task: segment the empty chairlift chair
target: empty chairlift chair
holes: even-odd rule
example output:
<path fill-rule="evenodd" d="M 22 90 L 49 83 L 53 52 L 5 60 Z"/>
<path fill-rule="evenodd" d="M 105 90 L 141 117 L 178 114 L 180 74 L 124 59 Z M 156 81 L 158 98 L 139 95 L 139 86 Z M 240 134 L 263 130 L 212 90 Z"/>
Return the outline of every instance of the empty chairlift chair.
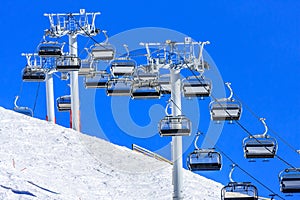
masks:
<path fill-rule="evenodd" d="M 111 79 L 111 75 L 105 71 L 97 71 L 99 72 L 95 72 L 94 76 L 87 76 L 85 79 L 85 87 L 88 88 L 107 88 L 108 81 Z"/>
<path fill-rule="evenodd" d="M 45 80 L 46 76 L 45 69 L 44 69 L 40 67 L 30 67 L 28 66 L 24 68 L 22 74 L 22 80 L 26 82 L 43 82 Z"/>
<path fill-rule="evenodd" d="M 187 77 L 187 78 L 183 80 L 183 86 L 182 86 L 184 97 L 206 97 L 210 96 L 212 86 L 211 81 L 207 80 L 206 80 L 202 77 L 196 76 L 198 77 Z"/>
<path fill-rule="evenodd" d="M 232 173 L 234 169 L 235 165 L 232 165 L 232 168 L 229 175 L 230 181 L 226 186 L 221 189 L 221 200 L 258 200 L 258 191 L 256 187 L 257 186 L 252 185 L 251 182 L 234 182 L 232 179 Z"/>
<path fill-rule="evenodd" d="M 97 44 L 91 48 L 91 53 L 93 61 L 94 60 L 110 60 L 114 59 L 115 51 L 113 47 L 111 45 L 102 43 L 103 44 Z"/>
<path fill-rule="evenodd" d="M 81 63 L 80 58 L 72 56 L 62 56 L 56 59 L 56 70 L 62 72 L 75 71 L 79 71 L 80 67 L 81 67 Z"/>
<path fill-rule="evenodd" d="M 280 189 L 282 193 L 300 193 L 300 168 L 290 168 L 283 170 L 279 175 Z"/>
<path fill-rule="evenodd" d="M 71 96 L 69 95 L 64 95 L 66 96 L 62 96 L 58 98 L 57 97 L 56 103 L 57 101 L 57 107 L 58 111 L 62 112 L 65 111 L 70 111 L 71 109 Z"/>
<path fill-rule="evenodd" d="M 110 96 L 131 96 L 131 94 L 132 80 L 125 78 L 116 78 L 109 80 L 107 83 L 107 95 Z"/>
<path fill-rule="evenodd" d="M 118 59 L 111 61 L 110 66 L 111 66 L 110 69 L 113 76 L 132 76 L 134 72 L 136 66 L 136 62 L 134 60 L 126 59 Z"/>
<path fill-rule="evenodd" d="M 78 72 L 78 75 L 81 76 L 91 76 L 96 72 L 96 68 L 94 66 L 94 62 L 91 61 L 87 59 L 83 60 L 81 60 L 81 66 Z"/>
<path fill-rule="evenodd" d="M 194 144 L 195 148 L 193 152 L 190 153 L 187 157 L 187 165 L 190 171 L 203 171 L 220 170 L 222 165 L 222 162 L 220 153 L 216 152 L 214 148 L 201 149 L 197 147 L 197 142 L 200 135 L 200 133 L 198 132 L 195 139 Z"/>
<path fill-rule="evenodd" d="M 38 48 L 38 55 L 42 57 L 58 57 L 62 56 L 62 45 L 58 43 L 54 42 L 44 42 L 40 44 Z"/>
<path fill-rule="evenodd" d="M 183 115 L 179 115 L 181 116 L 165 116 L 159 123 L 159 130 L 160 136 L 189 136 L 191 132 L 191 121 Z"/>
<path fill-rule="evenodd" d="M 277 147 L 277 142 L 275 138 L 271 138 L 271 137 L 267 135 L 268 128 L 264 120 L 266 119 L 262 118 L 260 120 L 263 124 L 265 128 L 265 132 L 263 134 L 250 136 L 245 138 L 243 141 L 244 154 L 245 158 L 254 159 L 258 158 L 262 158 L 266 159 L 268 158 L 272 158 L 276 155 Z"/>
<path fill-rule="evenodd" d="M 13 109 L 14 111 L 19 113 L 22 114 L 32 117 L 33 117 L 33 113 L 32 109 L 31 109 L 27 107 L 22 107 L 17 105 L 17 101 L 19 97 L 20 96 L 16 96 L 14 103 L 14 109 Z"/>
<path fill-rule="evenodd" d="M 258 200 L 258 195 L 257 188 L 249 182 L 230 182 L 229 184 L 222 188 L 221 193 L 221 199 L 224 200 Z"/>
<path fill-rule="evenodd" d="M 131 96 L 134 99 L 155 99 L 160 98 L 160 88 L 159 84 L 155 81 L 137 81 L 132 85 Z"/>
<path fill-rule="evenodd" d="M 227 86 L 230 91 L 230 95 L 228 98 L 218 99 L 216 101 L 212 101 L 209 106 L 210 110 L 211 119 L 215 121 L 226 121 L 224 120 L 230 121 L 235 120 L 239 120 L 241 115 L 242 109 L 240 102 L 236 101 L 232 98 L 233 94 L 233 92 L 230 86 L 230 83 L 226 83 Z"/>
<path fill-rule="evenodd" d="M 108 38 L 107 31 L 104 30 L 102 31 L 106 39 L 103 43 L 95 44 L 95 45 L 91 47 L 91 51 L 92 59 L 95 60 L 110 60 L 114 59 L 115 53 L 115 49 L 112 45 L 108 43 Z"/>

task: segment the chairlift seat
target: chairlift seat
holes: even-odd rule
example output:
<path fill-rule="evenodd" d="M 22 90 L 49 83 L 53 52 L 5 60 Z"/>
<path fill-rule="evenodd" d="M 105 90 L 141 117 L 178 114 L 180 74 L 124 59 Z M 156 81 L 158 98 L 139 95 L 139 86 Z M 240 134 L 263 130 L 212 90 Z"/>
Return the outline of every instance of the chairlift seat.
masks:
<path fill-rule="evenodd" d="M 249 137 L 245 139 L 244 139 L 243 143 L 244 149 L 244 154 L 245 158 L 274 158 L 277 148 L 277 143 L 275 139 L 271 138 L 257 138 Z"/>
<path fill-rule="evenodd" d="M 188 155 L 188 157 L 187 164 L 189 169 L 192 171 L 205 171 L 220 170 L 222 165 L 221 160 L 221 155 L 213 149 L 197 149 Z"/>
<path fill-rule="evenodd" d="M 299 169 L 295 169 L 291 168 L 292 169 L 287 169 L 285 170 L 279 175 L 280 187 L 281 192 L 286 193 L 300 193 L 300 171 Z"/>
<path fill-rule="evenodd" d="M 106 88 L 109 80 L 110 80 L 111 77 L 110 74 L 106 73 L 99 73 L 97 74 L 96 72 L 95 76 L 91 77 L 86 77 L 85 80 L 85 87 L 88 88 Z"/>
<path fill-rule="evenodd" d="M 131 88 L 132 82 L 131 80 L 123 79 L 111 79 L 113 80 L 109 80 L 107 84 L 107 95 L 110 96 L 130 96 L 131 94 Z"/>
<path fill-rule="evenodd" d="M 211 82 L 204 80 L 200 80 L 196 78 L 192 78 L 194 79 L 188 79 L 184 82 L 183 83 L 183 91 L 184 97 L 206 97 L 210 96 L 211 92 Z"/>
<path fill-rule="evenodd" d="M 131 76 L 134 72 L 135 67 L 136 65 L 135 61 L 131 60 L 113 60 L 111 63 L 111 73 L 115 76 Z"/>
<path fill-rule="evenodd" d="M 211 104 L 210 111 L 211 116 L 212 120 L 216 121 L 233 120 L 239 120 L 241 115 L 241 105 L 237 102 L 213 102 L 213 104 Z"/>
<path fill-rule="evenodd" d="M 56 70 L 59 71 L 65 72 L 68 71 L 77 71 L 79 70 L 81 66 L 81 62 L 79 58 L 78 57 L 68 56 L 62 56 L 56 59 Z"/>
<path fill-rule="evenodd" d="M 33 117 L 33 112 L 30 108 L 26 107 L 14 107 L 14 109 L 13 110 L 18 113 L 23 114 L 27 116 Z"/>
<path fill-rule="evenodd" d="M 60 45 L 56 44 L 50 44 L 44 43 L 46 44 L 41 44 L 41 46 L 39 48 L 38 55 L 42 57 L 57 57 L 62 56 L 62 50 Z"/>
<path fill-rule="evenodd" d="M 91 51 L 93 61 L 94 60 L 112 60 L 114 58 L 115 50 L 110 46 L 104 44 L 100 46 L 95 46 Z"/>
<path fill-rule="evenodd" d="M 171 116 L 167 116 L 162 119 L 159 123 L 159 130 L 160 136 L 189 136 L 191 132 L 191 121 L 187 118 L 185 116 L 181 115 L 182 116 L 174 116 L 176 117 Z"/>
<path fill-rule="evenodd" d="M 91 65 L 91 61 L 86 60 L 82 60 L 81 62 L 81 66 L 78 72 L 78 75 L 81 76 L 89 76 L 94 74 L 96 70 L 94 66 L 93 68 Z"/>
<path fill-rule="evenodd" d="M 221 199 L 224 200 L 258 200 L 258 192 L 256 187 L 249 182 L 229 182 L 227 186 L 223 187 L 221 191 Z"/>
<path fill-rule="evenodd" d="M 155 99 L 160 98 L 160 88 L 158 84 L 153 82 L 145 81 L 147 82 L 134 84 L 132 86 L 131 97 L 134 99 Z"/>
<path fill-rule="evenodd" d="M 42 68 L 37 68 L 25 67 L 22 74 L 22 80 L 26 82 L 26 81 L 31 82 L 40 82 L 44 81 L 46 77 L 45 70 Z"/>
<path fill-rule="evenodd" d="M 70 111 L 71 109 L 71 96 L 69 95 L 64 95 L 66 96 L 62 96 L 58 98 L 57 99 L 57 107 L 58 111 L 62 111 L 60 112 L 66 111 Z"/>

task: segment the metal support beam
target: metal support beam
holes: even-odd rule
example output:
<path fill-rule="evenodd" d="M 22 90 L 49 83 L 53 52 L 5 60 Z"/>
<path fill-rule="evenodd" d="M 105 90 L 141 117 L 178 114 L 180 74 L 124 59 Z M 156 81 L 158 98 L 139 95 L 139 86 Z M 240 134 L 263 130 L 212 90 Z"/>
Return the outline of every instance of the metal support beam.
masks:
<path fill-rule="evenodd" d="M 46 119 L 48 122 L 55 123 L 55 114 L 54 97 L 53 80 L 53 78 L 52 73 L 47 73 L 46 76 L 46 98 L 47 110 L 47 114 Z"/>
<path fill-rule="evenodd" d="M 175 200 L 179 200 L 183 199 L 183 185 L 182 164 L 182 136 L 173 136 L 172 139 L 172 160 L 174 164 L 173 165 L 173 199 Z M 181 109 L 181 87 L 180 70 L 172 69 L 170 69 L 171 92 L 172 106 L 172 116 L 177 116 L 182 114 Z"/>
<path fill-rule="evenodd" d="M 72 122 L 72 128 L 75 130 L 80 131 L 80 111 L 79 92 L 78 75 L 78 71 L 71 71 L 70 74 L 70 84 L 71 98 L 71 102 Z M 69 37 L 69 54 L 72 56 L 77 57 L 78 55 L 78 50 L 77 37 L 76 33 L 75 35 L 70 34 Z"/>

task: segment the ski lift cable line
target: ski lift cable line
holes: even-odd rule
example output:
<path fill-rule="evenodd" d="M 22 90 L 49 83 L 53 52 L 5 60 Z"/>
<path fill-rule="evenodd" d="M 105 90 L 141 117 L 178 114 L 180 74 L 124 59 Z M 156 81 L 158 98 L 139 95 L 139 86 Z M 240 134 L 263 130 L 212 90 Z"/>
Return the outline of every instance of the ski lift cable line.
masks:
<path fill-rule="evenodd" d="M 36 105 L 39 91 L 40 86 L 40 82 L 39 81 L 38 85 L 35 98 L 34 107 L 33 108 L 33 112 L 35 112 Z"/>
<path fill-rule="evenodd" d="M 265 184 L 259 180 L 254 176 L 248 172 L 243 168 L 240 166 L 230 158 L 230 156 L 225 153 L 221 149 L 216 146 L 215 146 L 218 151 L 224 155 L 231 163 L 237 167 L 247 175 L 250 177 L 262 186 L 273 194 L 274 194 L 279 197 L 279 198 L 284 200 L 286 198 L 284 198 L 277 194 L 269 187 Z"/>
<path fill-rule="evenodd" d="M 261 144 L 261 141 L 256 138 L 253 134 L 248 131 L 246 127 L 239 122 L 238 120 L 234 120 L 238 126 L 244 130 L 250 137 L 254 138 L 257 142 Z M 293 168 L 295 168 L 294 166 L 280 156 L 276 154 L 274 156 L 276 157 L 287 165 Z M 197 77 L 195 73 L 187 64 L 187 67 L 192 73 L 199 82 L 201 83 L 201 81 L 198 76 Z M 214 97 L 211 93 L 211 96 L 214 100 L 216 102 L 223 108 L 225 107 L 218 101 L 216 97 Z M 264 148 L 271 153 L 271 150 L 269 148 L 265 147 Z M 226 109 L 225 111 L 230 117 L 231 115 Z M 205 88 L 204 86 L 205 90 L 207 90 L 206 86 Z"/>
<path fill-rule="evenodd" d="M 257 179 L 257 178 L 242 167 L 236 162 L 227 154 L 219 147 L 216 145 L 215 144 L 214 148 L 228 159 L 231 163 L 237 167 L 242 171 L 248 176 L 254 180 L 263 187 L 269 191 L 273 194 L 274 194 L 279 197 L 279 198 L 284 199 L 284 198 L 277 194 L 269 187 L 261 181 Z M 196 136 L 199 137 L 197 136 L 204 134 L 200 131 L 198 131 Z"/>
<path fill-rule="evenodd" d="M 287 141 L 282 137 L 281 138 L 280 134 L 273 129 L 268 125 L 268 127 L 269 131 L 270 131 L 275 135 L 286 145 L 292 150 L 298 154 L 299 154 L 299 151 Z M 239 101 L 242 102 L 242 103 L 245 107 L 254 117 L 258 119 L 260 118 L 247 104 L 240 99 L 238 95 L 234 94 L 235 98 Z"/>

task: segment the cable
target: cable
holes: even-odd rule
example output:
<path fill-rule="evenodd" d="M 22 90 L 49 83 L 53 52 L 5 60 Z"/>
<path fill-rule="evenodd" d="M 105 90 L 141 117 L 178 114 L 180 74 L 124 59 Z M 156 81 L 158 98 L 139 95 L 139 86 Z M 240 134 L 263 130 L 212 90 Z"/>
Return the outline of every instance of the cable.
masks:
<path fill-rule="evenodd" d="M 33 114 L 35 111 L 36 106 L 38 95 L 38 94 L 40 86 L 40 82 L 39 81 L 36 93 L 34 105 L 33 110 Z"/>
<path fill-rule="evenodd" d="M 234 120 L 236 123 L 238 125 L 251 137 L 255 139 L 258 143 L 261 143 L 261 141 L 260 141 L 252 134 L 246 129 L 246 127 L 241 124 L 238 120 Z M 295 168 L 294 166 L 285 160 L 277 154 L 273 155 L 276 157 L 287 165 L 293 168 Z M 199 81 L 201 83 L 202 83 L 198 76 L 196 76 L 195 72 L 187 65 L 186 65 L 187 67 L 192 73 Z M 214 100 L 215 102 L 219 103 L 219 104 L 223 109 L 223 107 L 215 97 L 211 94 L 211 96 Z M 266 147 L 264 148 L 271 153 L 271 150 Z M 229 112 L 228 114 L 228 111 L 224 109 L 226 113 L 230 116 L 231 116 Z M 205 86 L 204 88 L 208 91 L 208 90 Z"/>
<path fill-rule="evenodd" d="M 290 144 L 278 134 L 278 133 L 268 126 L 269 130 L 275 135 L 286 145 L 293 151 L 297 153 L 299 156 L 299 151 L 294 147 Z M 235 98 L 242 103 L 245 107 L 255 118 L 259 119 L 259 116 L 244 102 L 240 99 L 238 95 L 234 94 Z"/>

